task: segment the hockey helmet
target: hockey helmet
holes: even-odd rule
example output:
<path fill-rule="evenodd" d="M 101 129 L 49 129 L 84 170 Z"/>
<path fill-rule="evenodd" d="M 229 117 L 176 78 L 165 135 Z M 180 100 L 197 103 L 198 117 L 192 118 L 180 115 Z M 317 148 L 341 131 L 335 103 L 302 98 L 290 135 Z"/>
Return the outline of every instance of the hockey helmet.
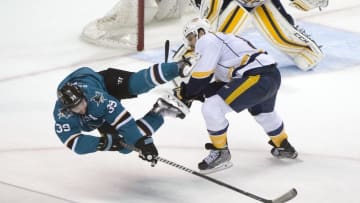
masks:
<path fill-rule="evenodd" d="M 81 101 L 85 97 L 82 91 L 79 86 L 74 84 L 68 83 L 67 83 L 57 92 L 58 98 L 65 108 L 72 108 L 78 105 Z"/>
<path fill-rule="evenodd" d="M 199 18 L 194 18 L 184 26 L 183 33 L 184 41 L 187 45 L 188 41 L 187 37 L 191 34 L 193 33 L 194 35 L 198 37 L 199 30 L 203 30 L 206 33 L 208 33 L 210 29 L 210 24 L 208 20 L 207 19 Z"/>

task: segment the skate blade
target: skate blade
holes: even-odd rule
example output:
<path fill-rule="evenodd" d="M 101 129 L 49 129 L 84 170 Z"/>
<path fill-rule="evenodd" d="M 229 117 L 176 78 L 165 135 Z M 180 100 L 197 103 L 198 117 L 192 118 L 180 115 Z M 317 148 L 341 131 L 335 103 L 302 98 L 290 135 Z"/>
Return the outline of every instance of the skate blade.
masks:
<path fill-rule="evenodd" d="M 280 159 L 297 159 L 298 155 L 298 154 L 296 151 L 292 156 L 286 155 L 273 155 L 275 158 Z"/>
<path fill-rule="evenodd" d="M 190 111 L 189 107 L 177 98 L 170 92 L 169 92 L 162 98 L 164 99 L 169 103 L 173 105 L 180 110 L 183 114 L 188 115 Z"/>
<path fill-rule="evenodd" d="M 199 173 L 204 174 L 209 174 L 224 170 L 233 166 L 233 163 L 229 161 L 227 162 L 225 162 L 221 164 L 214 168 L 205 170 L 200 170 Z"/>

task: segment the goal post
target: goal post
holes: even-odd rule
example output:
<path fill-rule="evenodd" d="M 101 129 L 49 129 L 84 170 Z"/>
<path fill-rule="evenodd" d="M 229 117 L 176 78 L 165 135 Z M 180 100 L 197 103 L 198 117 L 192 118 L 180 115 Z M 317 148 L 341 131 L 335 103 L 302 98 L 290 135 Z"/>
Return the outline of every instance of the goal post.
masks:
<path fill-rule="evenodd" d="M 192 8 L 187 0 L 161 0 L 163 1 L 155 0 L 118 0 L 111 10 L 102 17 L 92 21 L 84 27 L 81 36 L 84 41 L 100 46 L 112 48 L 128 48 L 140 51 L 144 50 L 145 46 L 145 37 L 146 31 L 145 26 L 151 22 L 165 22 L 171 19 L 180 19 L 183 14 L 187 12 L 187 9 Z M 156 24 L 160 26 L 159 23 L 153 23 Z"/>
<path fill-rule="evenodd" d="M 145 5 L 144 4 L 144 0 L 137 0 L 138 2 L 138 12 L 137 19 L 138 17 L 137 32 L 137 51 L 142 51 L 144 48 L 144 16 L 145 8 L 144 10 Z"/>

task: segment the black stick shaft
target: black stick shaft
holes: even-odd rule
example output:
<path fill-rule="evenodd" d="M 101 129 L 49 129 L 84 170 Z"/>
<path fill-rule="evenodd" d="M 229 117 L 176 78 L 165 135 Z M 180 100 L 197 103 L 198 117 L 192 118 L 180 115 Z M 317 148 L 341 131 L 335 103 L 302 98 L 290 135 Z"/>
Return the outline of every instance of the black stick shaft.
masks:
<path fill-rule="evenodd" d="M 164 52 L 165 50 L 165 56 L 164 54 L 165 58 L 165 63 L 169 62 L 168 61 L 169 51 L 170 46 L 169 48 L 170 44 L 169 40 L 166 40 L 165 43 L 164 50 L 165 48 Z"/>
<path fill-rule="evenodd" d="M 161 157 L 158 157 L 158 161 L 162 162 L 180 169 L 184 171 L 192 174 L 205 179 L 212 182 L 225 187 L 242 194 L 247 196 L 253 199 L 260 201 L 260 202 L 271 203 L 272 201 L 261 197 L 251 193 L 245 191 L 235 187 L 223 182 L 205 175 L 193 170 L 186 167 L 178 164 L 174 162 L 168 160 Z"/>
<path fill-rule="evenodd" d="M 251 193 L 245 191 L 235 187 L 223 182 L 205 175 L 200 173 L 181 165 L 161 157 L 160 157 L 155 158 L 159 161 L 164 163 L 182 170 L 189 173 L 205 179 L 212 182 L 242 194 L 251 198 L 257 200 L 261 202 L 267 203 L 271 203 L 274 201 L 266 199 Z M 119 143 L 126 148 L 137 152 L 141 152 L 142 151 L 135 147 L 122 142 Z"/>
<path fill-rule="evenodd" d="M 168 61 L 169 54 L 170 44 L 169 40 L 167 40 L 165 41 L 164 50 L 164 60 L 166 64 Z M 175 80 L 172 80 L 172 82 L 176 88 L 177 87 L 179 86 Z"/>

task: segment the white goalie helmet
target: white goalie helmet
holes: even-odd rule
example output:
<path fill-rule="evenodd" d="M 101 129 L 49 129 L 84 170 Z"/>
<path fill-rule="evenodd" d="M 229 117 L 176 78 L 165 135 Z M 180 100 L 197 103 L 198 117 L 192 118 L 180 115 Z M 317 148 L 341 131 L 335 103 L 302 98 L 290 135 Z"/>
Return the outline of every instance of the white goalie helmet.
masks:
<path fill-rule="evenodd" d="M 199 36 L 198 33 L 201 28 L 205 33 L 208 33 L 210 29 L 210 24 L 208 20 L 206 19 L 198 18 L 194 18 L 186 24 L 185 25 L 183 30 L 183 34 L 184 42 L 187 46 L 188 45 L 188 41 L 187 37 L 192 33 L 197 37 Z"/>

